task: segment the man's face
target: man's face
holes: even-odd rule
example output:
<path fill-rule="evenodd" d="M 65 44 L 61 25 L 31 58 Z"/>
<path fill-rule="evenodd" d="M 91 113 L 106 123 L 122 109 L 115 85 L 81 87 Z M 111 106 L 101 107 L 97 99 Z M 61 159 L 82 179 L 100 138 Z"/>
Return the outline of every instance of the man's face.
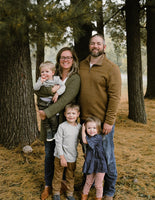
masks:
<path fill-rule="evenodd" d="M 91 56 L 96 57 L 97 57 L 103 54 L 104 52 L 104 47 L 103 40 L 100 36 L 96 36 L 92 38 L 89 45 L 89 48 Z"/>

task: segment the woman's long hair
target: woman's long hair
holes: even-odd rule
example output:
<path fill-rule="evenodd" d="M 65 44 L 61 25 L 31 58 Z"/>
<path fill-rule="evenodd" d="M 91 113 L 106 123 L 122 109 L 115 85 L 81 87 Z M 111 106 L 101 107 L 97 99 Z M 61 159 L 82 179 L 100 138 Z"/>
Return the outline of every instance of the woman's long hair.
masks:
<path fill-rule="evenodd" d="M 57 54 L 56 59 L 56 73 L 54 74 L 61 76 L 62 76 L 62 67 L 60 65 L 60 59 L 62 52 L 66 51 L 70 51 L 72 55 L 73 59 L 73 64 L 70 71 L 68 75 L 68 77 L 72 75 L 73 74 L 78 73 L 79 69 L 79 63 L 78 58 L 73 48 L 69 47 L 63 47 L 62 50 L 61 48 Z"/>

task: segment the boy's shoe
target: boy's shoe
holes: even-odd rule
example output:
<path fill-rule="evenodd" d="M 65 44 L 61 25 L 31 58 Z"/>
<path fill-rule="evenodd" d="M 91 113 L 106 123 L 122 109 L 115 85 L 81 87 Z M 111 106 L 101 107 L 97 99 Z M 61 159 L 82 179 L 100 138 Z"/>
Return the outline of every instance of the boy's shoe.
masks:
<path fill-rule="evenodd" d="M 54 139 L 54 134 L 53 134 L 51 129 L 48 129 L 47 132 L 47 136 L 46 141 L 53 141 Z"/>
<path fill-rule="evenodd" d="M 54 195 L 53 198 L 53 200 L 60 200 L 60 195 Z"/>
<path fill-rule="evenodd" d="M 72 196 L 67 196 L 67 200 L 74 200 L 76 199 Z"/>

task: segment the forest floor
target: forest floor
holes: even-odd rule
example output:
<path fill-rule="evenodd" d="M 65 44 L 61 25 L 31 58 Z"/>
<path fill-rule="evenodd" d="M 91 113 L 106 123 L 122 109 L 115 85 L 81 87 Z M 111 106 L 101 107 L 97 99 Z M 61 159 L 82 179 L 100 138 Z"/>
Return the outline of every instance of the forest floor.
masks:
<path fill-rule="evenodd" d="M 118 177 L 116 185 L 116 192 L 113 200 L 143 200 L 147 199 L 151 200 L 155 199 L 155 133 L 155 100 L 145 100 L 145 107 L 147 115 L 147 124 L 136 123 L 128 119 L 128 108 L 127 97 L 123 94 L 118 112 L 114 138 L 115 148 L 115 153 L 117 165 Z M 40 195 L 44 187 L 44 144 L 38 140 L 37 140 L 32 144 L 33 152 L 28 155 L 23 153 L 20 147 L 10 150 L 8 150 L 2 146 L 0 146 L 0 200 L 40 200 Z M 79 144 L 78 149 L 79 155 L 77 161 L 77 166 L 75 176 L 75 193 L 74 195 L 76 200 L 80 200 L 82 177 L 82 168 L 84 160 L 81 148 Z M 95 189 L 92 188 L 89 195 L 89 200 L 95 200 Z M 66 196 L 62 195 L 60 199 L 64 200 Z M 48 199 L 51 199 L 51 195 Z"/>

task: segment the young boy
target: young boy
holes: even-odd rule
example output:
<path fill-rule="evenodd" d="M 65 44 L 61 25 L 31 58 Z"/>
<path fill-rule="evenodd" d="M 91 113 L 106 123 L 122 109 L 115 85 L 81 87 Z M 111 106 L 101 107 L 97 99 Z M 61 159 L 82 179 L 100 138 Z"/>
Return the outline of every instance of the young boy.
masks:
<path fill-rule="evenodd" d="M 49 61 L 47 61 L 40 64 L 40 72 L 41 76 L 34 85 L 34 92 L 37 91 L 38 99 L 38 106 L 39 110 L 43 110 L 49 106 L 49 104 L 54 103 L 57 101 L 59 95 L 63 94 L 65 90 L 65 85 L 61 80 L 59 76 L 54 76 L 55 71 L 55 67 L 53 63 Z M 42 124 L 46 130 L 47 134 L 47 136 L 46 140 L 48 141 L 52 141 L 57 130 L 58 124 L 57 115 L 54 116 L 48 119 L 46 117 L 46 119 L 42 121 Z M 38 93 L 41 87 L 49 87 L 51 86 L 55 86 L 52 88 L 51 95 L 52 96 L 43 97 L 39 96 L 39 93 Z"/>
<path fill-rule="evenodd" d="M 64 114 L 67 120 L 59 125 L 57 133 L 55 135 L 55 145 L 56 143 L 54 154 L 55 158 L 54 165 L 54 176 L 52 184 L 53 192 L 53 199 L 56 200 L 60 200 L 60 194 L 61 184 L 64 168 L 65 166 L 66 170 L 65 173 L 67 185 L 67 192 L 66 190 L 67 198 L 69 200 L 75 200 L 73 196 L 74 190 L 74 173 L 76 168 L 77 150 L 78 140 L 81 127 L 81 125 L 77 122 L 77 118 L 78 118 L 80 113 L 80 109 L 78 105 L 73 104 L 70 104 L 66 105 Z"/>

